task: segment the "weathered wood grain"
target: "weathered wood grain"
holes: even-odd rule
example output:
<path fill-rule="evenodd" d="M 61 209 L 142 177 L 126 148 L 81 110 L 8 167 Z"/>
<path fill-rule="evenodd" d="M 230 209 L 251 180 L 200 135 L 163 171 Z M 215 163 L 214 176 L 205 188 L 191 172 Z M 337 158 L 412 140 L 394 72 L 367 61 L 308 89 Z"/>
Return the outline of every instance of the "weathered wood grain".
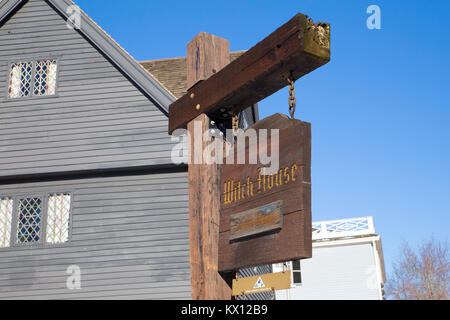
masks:
<path fill-rule="evenodd" d="M 206 32 L 200 32 L 197 36 L 188 43 L 187 50 L 188 51 L 186 65 L 187 63 L 187 88 L 190 88 L 198 82 L 206 79 L 217 72 L 230 63 L 229 45 L 229 41 Z"/>
<path fill-rule="evenodd" d="M 189 183 L 189 213 L 190 263 L 192 296 L 192 300 L 231 299 L 231 287 L 218 271 L 218 243 L 219 231 L 220 183 L 220 169 L 218 165 L 190 164 L 188 169 Z M 192 86 L 198 81 L 206 78 L 229 63 L 229 48 L 227 40 L 209 34 L 201 33 L 188 44 L 187 49 L 188 86 Z M 210 119 L 205 114 L 201 114 L 188 124 L 187 128 L 192 139 L 190 155 L 194 155 L 194 122 L 201 122 L 202 133 L 209 129 Z M 203 141 L 202 150 L 206 146 Z"/>
<path fill-rule="evenodd" d="M 169 133 L 172 133 L 175 129 L 185 127 L 188 122 L 203 113 L 216 118 L 221 118 L 228 110 L 241 111 L 279 90 L 287 85 L 287 77 L 297 79 L 311 72 L 317 68 L 327 63 L 330 59 L 330 36 L 329 25 L 325 23 L 313 23 L 306 15 L 298 14 L 296 16 L 234 61 L 224 68 L 190 89 L 186 95 L 170 105 L 169 110 Z M 195 98 L 190 98 L 193 93 Z"/>
<path fill-rule="evenodd" d="M 279 169 L 276 174 L 263 177 L 260 170 L 263 166 L 259 163 L 255 164 L 238 165 L 226 164 L 222 165 L 221 184 L 220 226 L 219 249 L 219 271 L 235 270 L 240 268 L 264 264 L 268 264 L 311 257 L 312 252 L 311 205 L 311 139 L 310 124 L 302 121 L 289 119 L 285 115 L 276 114 L 257 123 L 250 128 L 256 129 L 271 128 L 280 128 L 279 149 Z M 237 240 L 230 240 L 231 232 L 231 218 L 234 214 L 239 213 L 282 200 L 283 225 L 281 230 L 278 228 L 264 234 Z M 267 143 L 269 154 L 275 149 L 276 144 Z M 230 179 L 234 184 L 235 188 L 230 190 Z M 251 147 L 247 142 L 246 147 L 247 153 Z"/>
<path fill-rule="evenodd" d="M 282 228 L 283 220 L 282 209 L 282 201 L 278 201 L 273 203 L 254 209 L 234 214 L 230 216 L 230 241 L 244 238 L 275 230 L 278 230 Z"/>

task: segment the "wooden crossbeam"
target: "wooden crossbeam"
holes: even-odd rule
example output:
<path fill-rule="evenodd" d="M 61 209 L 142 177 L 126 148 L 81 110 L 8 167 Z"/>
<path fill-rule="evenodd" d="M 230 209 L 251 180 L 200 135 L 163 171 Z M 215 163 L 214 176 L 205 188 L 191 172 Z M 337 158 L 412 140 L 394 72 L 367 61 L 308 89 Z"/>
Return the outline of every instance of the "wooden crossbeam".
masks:
<path fill-rule="evenodd" d="M 296 80 L 330 61 L 330 29 L 328 23 L 315 23 L 305 15 L 297 14 L 296 16 L 234 61 L 205 80 L 198 83 L 190 89 L 188 93 L 170 105 L 169 112 L 169 135 L 177 128 L 186 128 L 187 123 L 204 113 L 213 118 L 224 119 L 231 116 L 228 111 L 239 112 L 274 93 L 287 85 L 287 77 Z"/>

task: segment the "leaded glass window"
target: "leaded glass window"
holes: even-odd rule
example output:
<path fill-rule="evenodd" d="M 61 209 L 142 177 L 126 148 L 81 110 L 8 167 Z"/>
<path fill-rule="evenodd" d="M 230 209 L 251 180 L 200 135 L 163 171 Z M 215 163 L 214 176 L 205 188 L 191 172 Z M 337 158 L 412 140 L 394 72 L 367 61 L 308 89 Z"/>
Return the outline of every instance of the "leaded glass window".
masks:
<path fill-rule="evenodd" d="M 57 75 L 57 59 L 48 59 L 46 60 L 40 60 L 28 62 L 20 62 L 11 64 L 9 78 L 8 98 L 12 99 L 33 96 L 44 96 L 55 95 L 56 91 Z"/>
<path fill-rule="evenodd" d="M 18 200 L 18 208 L 17 231 L 17 244 L 27 244 L 32 243 L 39 242 L 41 237 L 42 204 L 42 200 L 39 198 L 26 198 Z"/>
<path fill-rule="evenodd" d="M 34 95 L 38 96 L 51 95 L 55 94 L 56 87 L 56 83 L 57 65 L 56 60 L 44 60 L 40 61 L 37 61 L 35 65 L 34 88 Z"/>
<path fill-rule="evenodd" d="M 11 226 L 13 206 L 13 200 L 9 198 L 5 197 L 0 197 L 0 248 L 8 247 L 10 246 L 11 230 Z"/>
<path fill-rule="evenodd" d="M 67 242 L 69 240 L 70 208 L 71 198 L 70 194 L 59 193 L 61 194 L 52 194 L 48 196 L 47 217 L 46 242 L 54 244 Z"/>
<path fill-rule="evenodd" d="M 31 93 L 31 82 L 33 69 L 32 67 L 32 63 L 26 62 L 21 63 L 14 63 L 11 65 L 9 77 L 9 85 L 8 98 L 17 98 L 29 96 Z"/>

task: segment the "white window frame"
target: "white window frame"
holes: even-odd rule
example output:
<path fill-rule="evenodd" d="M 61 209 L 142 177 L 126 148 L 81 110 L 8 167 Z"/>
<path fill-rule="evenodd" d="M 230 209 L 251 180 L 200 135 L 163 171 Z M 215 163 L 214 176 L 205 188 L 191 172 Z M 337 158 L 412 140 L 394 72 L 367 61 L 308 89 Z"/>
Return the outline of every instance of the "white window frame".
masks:
<path fill-rule="evenodd" d="M 1 246 L 0 245 L 0 249 L 10 247 L 13 237 L 12 231 L 13 231 L 12 227 L 13 219 L 14 201 L 13 197 L 5 196 L 0 196 L 0 206 L 4 207 L 5 204 L 1 202 L 6 201 L 10 201 L 11 203 L 11 210 L 9 214 L 9 218 L 8 220 L 8 215 L 2 218 L 5 218 L 4 224 L 4 228 L 7 228 L 9 223 L 9 230 L 7 229 L 0 230 L 0 237 L 4 238 L 5 241 L 6 235 L 4 234 L 9 233 L 9 237 L 7 241 Z M 1 214 L 3 212 L 1 211 L 0 211 Z"/>

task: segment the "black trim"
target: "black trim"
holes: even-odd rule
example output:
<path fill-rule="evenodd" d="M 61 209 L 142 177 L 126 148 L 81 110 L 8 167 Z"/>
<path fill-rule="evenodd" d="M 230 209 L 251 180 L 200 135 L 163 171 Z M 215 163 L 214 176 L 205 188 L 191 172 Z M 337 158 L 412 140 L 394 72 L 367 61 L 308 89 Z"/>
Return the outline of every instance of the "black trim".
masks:
<path fill-rule="evenodd" d="M 29 0 L 23 0 L 17 5 L 16 5 L 14 9 L 1 20 L 0 21 L 0 28 L 4 26 L 4 24 L 24 6 Z M 7 0 L 3 0 L 5 1 Z"/>
<path fill-rule="evenodd" d="M 257 103 L 252 106 L 252 107 L 254 123 L 255 123 L 260 120 L 259 110 L 259 106 L 258 103 Z"/>
<path fill-rule="evenodd" d="M 188 166 L 184 164 L 181 165 L 168 164 L 164 165 L 156 165 L 133 167 L 120 168 L 102 169 L 82 170 L 78 171 L 64 172 L 50 173 L 34 174 L 0 177 L 0 185 L 22 184 L 27 183 L 43 182 L 67 180 L 85 179 L 103 177 L 101 178 L 121 176 L 131 176 L 151 174 L 169 173 L 176 172 L 187 172 Z"/>

